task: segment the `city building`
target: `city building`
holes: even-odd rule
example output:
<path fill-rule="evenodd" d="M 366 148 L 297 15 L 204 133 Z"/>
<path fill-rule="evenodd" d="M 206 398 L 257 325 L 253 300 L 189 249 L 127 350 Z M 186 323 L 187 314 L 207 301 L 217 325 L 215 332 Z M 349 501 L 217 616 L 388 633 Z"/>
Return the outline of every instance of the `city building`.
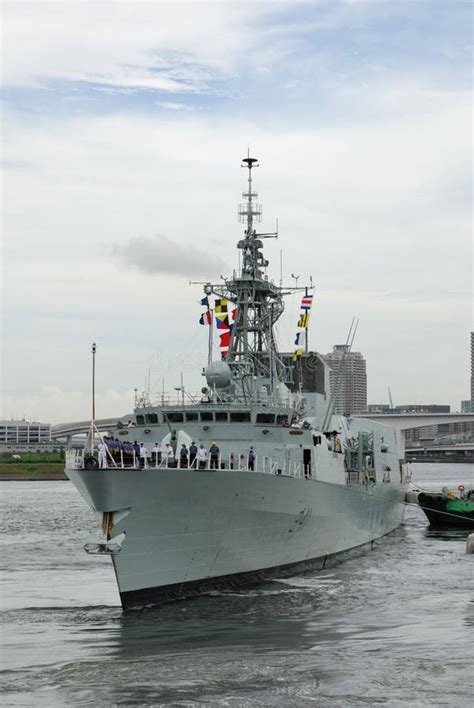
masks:
<path fill-rule="evenodd" d="M 447 438 L 466 441 L 474 438 L 474 422 L 457 422 L 453 423 L 436 424 L 419 428 L 408 429 L 405 433 L 405 439 L 407 443 L 416 443 L 432 441 L 436 439 L 443 439 Z M 450 405 L 442 404 L 408 404 L 395 406 L 392 410 L 388 404 L 369 404 L 367 407 L 367 413 L 395 414 L 414 413 L 451 413 Z M 464 406 L 460 412 L 471 412 L 471 408 Z"/>
<path fill-rule="evenodd" d="M 348 345 L 335 345 L 332 352 L 323 357 L 330 370 L 330 391 L 338 390 L 334 410 L 335 414 L 356 414 L 367 410 L 367 384 L 366 361 L 360 352 L 350 352 Z M 345 357 L 345 361 L 341 368 L 342 358 Z"/>
<path fill-rule="evenodd" d="M 388 414 L 393 412 L 389 404 L 384 404 L 377 403 L 373 404 L 367 404 L 367 413 L 376 414 Z"/>
<path fill-rule="evenodd" d="M 405 432 L 405 438 L 406 442 L 415 442 L 425 440 L 434 440 L 437 436 L 446 435 L 449 433 L 450 424 L 442 424 L 438 425 L 434 425 L 410 429 Z M 440 404 L 409 404 L 405 405 L 396 406 L 393 412 L 400 413 L 433 413 L 435 414 L 450 413 L 451 409 L 450 405 Z"/>
<path fill-rule="evenodd" d="M 471 412 L 474 412 L 474 332 L 470 332 L 470 342 L 471 364 L 471 371 L 470 384 L 471 394 L 470 398 L 471 404 Z"/>
<path fill-rule="evenodd" d="M 51 436 L 51 424 L 35 422 L 8 420 L 2 420 L 0 423 L 0 451 L 4 452 L 11 451 L 24 451 L 42 449 L 49 449 L 52 443 Z"/>

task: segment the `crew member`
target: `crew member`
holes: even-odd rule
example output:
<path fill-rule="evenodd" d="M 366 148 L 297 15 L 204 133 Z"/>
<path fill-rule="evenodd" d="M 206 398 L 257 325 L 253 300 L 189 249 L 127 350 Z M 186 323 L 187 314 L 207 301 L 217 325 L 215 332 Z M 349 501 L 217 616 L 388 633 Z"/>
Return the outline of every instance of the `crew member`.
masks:
<path fill-rule="evenodd" d="M 219 458 L 220 450 L 215 441 L 213 441 L 209 450 L 210 460 L 210 468 L 213 469 L 218 469 Z"/>
<path fill-rule="evenodd" d="M 101 440 L 101 441 L 98 445 L 98 458 L 99 468 L 106 468 L 107 466 L 107 447 L 105 443 Z"/>
<path fill-rule="evenodd" d="M 196 466 L 196 458 L 198 450 L 197 446 L 196 446 L 194 441 L 193 440 L 189 448 L 189 464 L 191 468 L 195 468 Z"/>
<path fill-rule="evenodd" d="M 134 465 L 138 464 L 140 455 L 140 446 L 136 440 L 135 440 L 133 444 L 134 461 Z"/>
<path fill-rule="evenodd" d="M 156 442 L 154 446 L 151 451 L 151 457 L 152 465 L 156 466 L 160 464 L 161 464 L 162 451 L 160 443 Z"/>
<path fill-rule="evenodd" d="M 174 460 L 174 451 L 170 443 L 166 443 L 165 445 L 164 454 L 168 467 Z"/>
<path fill-rule="evenodd" d="M 206 465 L 207 456 L 207 452 L 203 445 L 201 444 L 198 450 L 197 454 L 199 465 L 199 469 L 205 469 Z"/>
<path fill-rule="evenodd" d="M 147 451 L 145 447 L 143 442 L 140 443 L 139 452 L 139 457 L 140 467 L 142 468 L 146 467 Z"/>
<path fill-rule="evenodd" d="M 185 443 L 183 443 L 180 450 L 180 467 L 183 468 L 187 468 L 188 464 L 188 450 Z"/>
<path fill-rule="evenodd" d="M 248 467 L 249 471 L 254 471 L 255 461 L 256 457 L 254 452 L 253 447 L 251 447 L 248 456 Z"/>
<path fill-rule="evenodd" d="M 125 465 L 131 466 L 133 463 L 133 443 L 129 441 L 126 441 L 123 447 L 124 451 L 124 455 Z"/>

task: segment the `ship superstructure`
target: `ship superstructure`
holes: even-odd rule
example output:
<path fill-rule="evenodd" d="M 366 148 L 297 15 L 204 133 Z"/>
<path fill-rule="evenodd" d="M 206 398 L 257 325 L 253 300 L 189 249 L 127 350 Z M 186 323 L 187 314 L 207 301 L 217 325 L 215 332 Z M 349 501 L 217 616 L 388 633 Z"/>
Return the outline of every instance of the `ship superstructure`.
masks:
<path fill-rule="evenodd" d="M 317 352 L 279 353 L 273 328 L 284 310 L 284 296 L 298 290 L 308 295 L 309 288 L 287 288 L 270 280 L 263 251 L 263 240 L 278 234 L 255 231 L 262 214 L 252 182 L 252 171 L 258 161 L 247 155 L 248 184 L 238 213 L 245 226 L 243 238 L 237 244 L 240 254 L 240 268 L 220 284 L 203 283 L 205 298 L 216 296 L 229 335 L 223 358 L 213 361 L 211 345 L 205 374 L 207 383 L 199 399 L 152 405 L 146 399 L 135 410 L 132 422 L 122 417 L 107 431 L 116 441 L 145 440 L 149 450 L 156 442 L 161 452 L 150 459 L 124 453 L 124 445 L 108 446 L 104 467 L 99 468 L 92 451 L 69 450 L 65 472 L 100 518 L 103 537 L 86 545 L 86 551 L 111 554 L 124 607 L 140 606 L 166 599 L 186 597 L 218 588 L 243 585 L 308 569 L 324 567 L 331 559 L 355 547 L 363 546 L 396 528 L 402 521 L 409 470 L 400 460 L 394 430 L 375 422 L 332 415 L 328 371 Z M 192 444 L 208 451 L 204 460 L 189 454 Z M 90 441 L 93 446 L 95 433 L 92 425 Z"/>

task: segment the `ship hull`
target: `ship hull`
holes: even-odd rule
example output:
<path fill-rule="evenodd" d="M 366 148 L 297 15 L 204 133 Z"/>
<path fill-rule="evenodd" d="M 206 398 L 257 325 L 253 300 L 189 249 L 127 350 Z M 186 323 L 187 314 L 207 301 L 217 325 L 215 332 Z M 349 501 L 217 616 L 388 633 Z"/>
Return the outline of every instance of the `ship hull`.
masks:
<path fill-rule="evenodd" d="M 429 521 L 431 527 L 436 528 L 453 528 L 474 529 L 474 501 L 450 497 L 442 493 L 437 493 L 421 492 L 418 496 L 418 502 Z"/>
<path fill-rule="evenodd" d="M 307 570 L 321 569 L 350 550 L 370 545 L 374 540 L 394 530 L 403 521 L 405 486 L 392 484 L 348 485 L 251 472 L 228 470 L 65 470 L 94 511 L 114 513 L 113 537 L 126 533 L 122 550 L 112 557 L 123 607 L 130 608 L 206 593 L 213 590 L 248 586 L 271 578 L 288 576 Z"/>

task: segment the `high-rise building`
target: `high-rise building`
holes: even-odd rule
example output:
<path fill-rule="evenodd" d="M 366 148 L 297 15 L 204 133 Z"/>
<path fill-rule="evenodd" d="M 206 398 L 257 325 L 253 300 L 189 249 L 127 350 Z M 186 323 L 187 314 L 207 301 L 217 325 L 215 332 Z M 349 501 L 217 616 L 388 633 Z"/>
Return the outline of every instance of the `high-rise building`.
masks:
<path fill-rule="evenodd" d="M 337 395 L 334 410 L 335 414 L 354 414 L 364 412 L 367 407 L 367 385 L 366 362 L 361 352 L 348 352 L 348 345 L 334 345 L 333 352 L 324 356 L 324 360 L 328 364 L 330 371 L 330 382 L 331 394 L 337 387 Z M 345 362 L 341 366 L 342 358 L 346 356 Z"/>
<path fill-rule="evenodd" d="M 470 335 L 471 360 L 471 377 L 470 381 L 471 395 L 470 399 L 471 401 L 471 411 L 474 412 L 474 332 L 471 332 Z"/>

